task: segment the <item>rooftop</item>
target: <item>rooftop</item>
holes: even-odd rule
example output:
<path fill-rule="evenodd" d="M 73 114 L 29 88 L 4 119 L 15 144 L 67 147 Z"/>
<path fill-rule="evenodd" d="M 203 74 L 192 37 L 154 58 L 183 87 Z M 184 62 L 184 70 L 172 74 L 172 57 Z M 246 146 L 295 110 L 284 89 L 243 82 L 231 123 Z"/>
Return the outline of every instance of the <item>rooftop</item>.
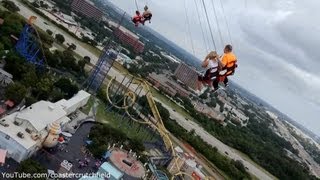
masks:
<path fill-rule="evenodd" d="M 135 38 L 135 39 L 139 39 L 139 37 L 135 34 L 129 30 L 122 26 L 120 26 L 119 29 L 126 34 L 127 34 Z M 114 21 L 109 21 L 109 25 L 111 25 L 113 27 L 118 27 L 118 23 L 112 22 Z"/>
<path fill-rule="evenodd" d="M 69 108 L 73 107 L 78 104 L 84 100 L 88 99 L 90 96 L 90 94 L 85 91 L 81 90 L 79 92 L 70 99 L 68 100 L 63 99 L 59 101 L 56 103 L 55 104 L 59 105 L 68 113 Z"/>
<path fill-rule="evenodd" d="M 21 138 L 16 135 L 20 132 L 26 134 L 25 129 L 27 127 L 23 126 L 18 126 L 13 123 L 15 120 L 16 115 L 20 112 L 16 112 L 14 113 L 9 115 L 4 117 L 5 118 L 1 118 L 1 121 L 5 120 L 5 123 L 9 125 L 10 126 L 5 127 L 2 125 L 0 125 L 0 131 L 7 135 L 21 145 L 27 149 L 31 147 L 37 143 L 37 142 L 33 140 L 29 134 L 24 136 L 24 138 Z"/>
<path fill-rule="evenodd" d="M 10 78 L 13 78 L 13 76 L 9 73 L 2 69 L 0 69 L 0 73 Z"/>
<path fill-rule="evenodd" d="M 14 106 L 14 102 L 10 100 L 8 100 L 5 102 L 5 106 L 6 105 L 10 107 L 13 107 Z"/>
<path fill-rule="evenodd" d="M 22 120 L 29 121 L 36 130 L 39 131 L 43 130 L 47 125 L 61 119 L 67 115 L 65 111 L 62 108 L 62 107 L 56 104 L 46 101 L 39 101 L 17 114 L 17 118 Z"/>
<path fill-rule="evenodd" d="M 39 132 L 43 130 L 50 124 L 54 122 L 59 123 L 65 123 L 71 120 L 67 116 L 67 112 L 62 108 L 61 102 L 67 106 L 73 106 L 72 110 L 76 110 L 73 108 L 82 106 L 86 103 L 89 98 L 90 94 L 84 91 L 79 91 L 78 94 L 69 100 L 62 100 L 56 103 L 54 103 L 47 101 L 40 101 L 31 105 L 31 106 L 25 109 L 13 113 L 0 119 L 1 124 L 0 127 L 0 131 L 7 135 L 25 148 L 28 149 L 38 143 L 30 137 L 32 136 L 26 132 L 26 128 L 29 128 L 30 124 L 32 126 Z M 24 122 L 20 125 L 15 125 L 14 122 L 16 119 L 29 122 L 24 124 Z M 24 134 L 23 138 L 18 137 L 17 135 L 19 132 Z M 77 99 L 79 104 L 76 105 Z"/>
<path fill-rule="evenodd" d="M 123 173 L 116 168 L 114 166 L 107 162 L 105 162 L 100 166 L 99 173 L 100 169 L 101 169 L 109 173 L 110 173 L 110 175 L 116 179 L 119 179 L 123 177 Z"/>

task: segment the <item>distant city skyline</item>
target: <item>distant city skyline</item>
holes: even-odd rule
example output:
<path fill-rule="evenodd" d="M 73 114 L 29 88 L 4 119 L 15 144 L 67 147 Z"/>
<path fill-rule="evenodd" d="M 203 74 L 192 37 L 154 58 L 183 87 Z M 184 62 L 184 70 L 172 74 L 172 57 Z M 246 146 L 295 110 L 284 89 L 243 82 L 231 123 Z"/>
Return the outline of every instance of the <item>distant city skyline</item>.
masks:
<path fill-rule="evenodd" d="M 320 122 L 317 117 L 320 110 L 320 73 L 318 69 L 320 65 L 320 52 L 314 49 L 320 45 L 320 36 L 316 34 L 320 31 L 320 23 L 317 19 L 320 15 L 318 9 L 320 2 L 313 0 L 306 1 L 290 0 L 264 0 L 258 1 L 252 0 L 234 1 L 228 0 L 222 1 L 228 23 L 226 24 L 220 1 L 206 1 L 205 2 L 208 12 L 218 53 L 222 53 L 223 46 L 227 43 L 232 43 L 239 60 L 239 66 L 235 76 L 230 78 L 235 82 L 253 93 L 319 136 L 320 132 Z M 199 11 L 200 17 L 198 19 L 195 1 L 178 0 L 174 1 L 164 0 L 160 1 L 154 0 L 141 1 L 137 0 L 140 10 L 147 3 L 154 16 L 151 24 L 147 25 L 190 52 L 202 60 L 207 52 L 214 49 L 209 30 L 207 25 L 203 8 Z M 136 7 L 134 1 L 116 0 L 109 0 L 130 14 L 134 14 Z M 213 9 L 212 2 L 214 3 L 222 36 L 220 38 Z M 198 8 L 202 5 L 202 0 L 196 0 Z M 186 9 L 188 15 L 190 27 L 187 26 Z M 204 29 L 204 39 L 200 26 L 200 21 Z M 227 24 L 231 34 L 231 39 L 228 34 Z"/>

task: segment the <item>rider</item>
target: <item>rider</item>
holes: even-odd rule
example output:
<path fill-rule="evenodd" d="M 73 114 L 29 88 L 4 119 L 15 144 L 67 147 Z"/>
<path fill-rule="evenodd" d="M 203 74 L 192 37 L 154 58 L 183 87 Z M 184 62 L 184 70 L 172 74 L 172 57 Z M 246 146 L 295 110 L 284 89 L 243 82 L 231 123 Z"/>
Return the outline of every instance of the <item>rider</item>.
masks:
<path fill-rule="evenodd" d="M 213 83 L 214 90 L 217 90 L 219 85 L 219 82 L 223 82 L 226 88 L 228 85 L 228 80 L 227 76 L 233 75 L 235 71 L 235 68 L 237 68 L 237 59 L 235 55 L 232 51 L 232 46 L 228 44 L 228 45 L 225 46 L 224 51 L 224 55 L 223 55 L 221 60 L 222 66 L 222 70 L 219 74 L 219 78 L 216 78 Z"/>
<path fill-rule="evenodd" d="M 208 84 L 209 86 L 212 82 L 212 79 L 218 76 L 220 68 L 222 67 L 222 65 L 219 60 L 219 56 L 216 51 L 212 51 L 207 55 L 202 63 L 202 67 L 207 69 L 204 75 L 200 75 L 198 76 L 197 87 L 197 93 L 198 95 L 202 94 L 205 89 L 202 88 L 202 85 Z"/>
<path fill-rule="evenodd" d="M 140 24 L 138 23 L 140 23 L 144 22 L 142 21 L 142 17 L 139 11 L 137 9 L 136 14 L 132 19 L 133 24 L 134 23 L 136 27 Z"/>
<path fill-rule="evenodd" d="M 149 9 L 148 11 L 148 7 L 147 4 L 144 8 L 144 11 L 142 16 L 143 18 L 141 23 L 144 25 L 145 21 L 149 21 L 149 23 L 151 23 L 152 13 Z"/>

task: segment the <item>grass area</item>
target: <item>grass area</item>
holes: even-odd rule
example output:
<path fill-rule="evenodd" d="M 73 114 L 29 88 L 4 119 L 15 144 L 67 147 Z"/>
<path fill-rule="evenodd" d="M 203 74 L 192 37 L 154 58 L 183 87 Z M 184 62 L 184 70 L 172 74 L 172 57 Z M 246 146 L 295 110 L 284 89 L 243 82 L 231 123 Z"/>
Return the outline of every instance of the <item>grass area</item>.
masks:
<path fill-rule="evenodd" d="M 96 120 L 103 123 L 107 123 L 108 124 L 114 128 L 120 129 L 123 132 L 127 134 L 129 138 L 136 139 L 142 142 L 147 141 L 151 142 L 156 140 L 152 132 L 145 128 L 145 126 L 137 123 L 130 123 L 130 119 L 119 114 L 115 112 L 111 112 L 104 110 L 106 109 L 106 105 L 105 104 L 100 102 L 97 108 Z"/>
<path fill-rule="evenodd" d="M 143 126 L 145 125 L 141 125 L 137 123 L 129 123 L 129 118 L 123 116 L 115 112 L 110 112 L 105 110 L 107 105 L 103 104 L 105 103 L 99 102 L 97 109 L 96 120 L 102 123 L 107 124 L 114 128 L 119 129 L 123 132 L 127 134 L 129 138 L 136 139 L 143 142 L 147 141 L 151 142 L 156 140 L 156 136 L 155 138 L 152 133 Z M 89 100 L 87 104 L 82 110 L 83 113 L 88 114 L 96 99 L 92 96 Z"/>
<path fill-rule="evenodd" d="M 88 115 L 88 114 L 90 111 L 90 110 L 94 103 L 94 98 L 95 97 L 91 96 L 88 102 L 85 107 L 82 108 L 82 112 Z"/>

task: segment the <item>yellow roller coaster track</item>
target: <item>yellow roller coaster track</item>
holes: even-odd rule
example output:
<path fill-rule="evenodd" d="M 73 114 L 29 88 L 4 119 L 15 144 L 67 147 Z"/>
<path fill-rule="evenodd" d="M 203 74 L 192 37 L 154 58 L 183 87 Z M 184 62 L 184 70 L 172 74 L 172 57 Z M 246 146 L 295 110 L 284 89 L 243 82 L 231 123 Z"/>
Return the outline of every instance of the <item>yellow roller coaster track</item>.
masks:
<path fill-rule="evenodd" d="M 130 76 L 134 79 L 133 84 L 141 84 L 146 94 L 145 94 L 152 113 L 157 123 L 152 123 L 147 117 L 143 117 L 142 120 L 138 120 L 132 116 L 129 112 L 129 108 L 134 106 L 132 105 L 134 105 L 137 98 L 135 93 L 128 89 L 124 94 L 124 102 L 123 106 L 119 106 L 114 103 L 110 98 L 110 94 L 109 96 L 111 84 L 115 81 L 116 77 L 113 77 L 108 83 L 106 92 L 107 98 L 109 102 L 112 106 L 116 108 L 125 110 L 126 114 L 135 122 L 148 125 L 154 129 L 158 131 L 158 132 L 162 138 L 166 147 L 166 149 L 171 151 L 174 158 L 174 164 L 176 167 L 178 171 L 177 173 L 173 175 L 172 180 L 174 179 L 174 177 L 183 175 L 187 176 L 192 179 L 196 179 L 195 178 L 188 174 L 184 172 L 180 171 L 179 164 L 178 166 L 177 156 L 174 149 L 173 144 L 168 131 L 165 127 L 157 107 L 152 95 L 149 87 L 145 80 L 133 76 L 129 74 L 123 74 L 126 76 Z M 207 180 L 212 180 L 216 178 L 206 176 L 208 177 L 204 178 Z M 129 98 L 131 102 L 128 105 Z"/>

